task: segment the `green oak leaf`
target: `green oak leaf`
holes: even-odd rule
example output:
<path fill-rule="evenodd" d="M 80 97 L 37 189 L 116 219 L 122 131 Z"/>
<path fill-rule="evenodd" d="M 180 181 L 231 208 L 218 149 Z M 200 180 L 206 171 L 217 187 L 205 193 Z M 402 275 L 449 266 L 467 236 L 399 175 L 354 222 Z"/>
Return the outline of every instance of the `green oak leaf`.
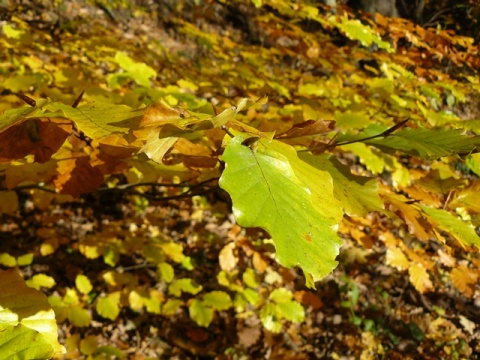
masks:
<path fill-rule="evenodd" d="M 336 260 L 341 242 L 336 233 L 335 229 L 342 216 L 341 205 L 333 194 L 333 181 L 329 173 L 318 169 L 299 159 L 295 151 L 291 146 L 275 140 L 259 139 L 252 145 L 257 148 L 253 150 L 243 143 L 254 139 L 244 134 L 231 139 L 227 145 L 223 157 L 226 167 L 220 179 L 220 186 L 230 194 L 233 202 L 233 212 L 238 223 L 246 227 L 261 227 L 270 234 L 275 244 L 277 261 L 285 267 L 300 266 L 305 273 L 310 275 L 307 279 L 319 280 L 333 270 L 337 264 Z M 307 281 L 308 286 L 313 286 L 313 281 Z"/>

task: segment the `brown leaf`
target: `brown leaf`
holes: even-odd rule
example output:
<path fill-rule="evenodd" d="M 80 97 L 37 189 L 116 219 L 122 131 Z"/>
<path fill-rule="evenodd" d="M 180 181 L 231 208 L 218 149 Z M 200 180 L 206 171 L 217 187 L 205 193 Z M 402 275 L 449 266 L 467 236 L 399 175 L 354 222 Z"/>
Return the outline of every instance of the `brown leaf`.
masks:
<path fill-rule="evenodd" d="M 150 105 L 144 114 L 140 122 L 140 127 L 160 126 L 173 121 L 182 119 L 188 116 L 188 113 L 182 109 L 177 109 L 173 108 L 162 102 L 162 103 Z"/>
<path fill-rule="evenodd" d="M 199 343 L 204 342 L 207 340 L 208 340 L 208 333 L 201 329 L 189 329 L 187 332 L 187 336 L 192 340 L 195 342 Z"/>
<path fill-rule="evenodd" d="M 259 252 L 254 252 L 252 259 L 252 263 L 255 269 L 256 270 L 260 273 L 264 273 L 267 268 L 268 268 L 268 264 Z"/>
<path fill-rule="evenodd" d="M 294 293 L 294 298 L 303 305 L 311 306 L 313 310 L 317 310 L 323 306 L 323 304 L 319 297 L 317 295 L 310 291 L 306 291 L 302 290 L 303 291 L 298 291 Z"/>
<path fill-rule="evenodd" d="M 291 129 L 282 134 L 276 136 L 276 138 L 281 139 L 286 139 L 314 135 L 321 134 L 332 130 L 335 126 L 335 121 L 329 120 L 309 120 L 293 125 Z"/>
<path fill-rule="evenodd" d="M 239 343 L 243 345 L 248 348 L 252 346 L 260 339 L 261 333 L 260 329 L 257 327 L 246 327 L 244 328 L 238 332 L 238 335 Z"/>
<path fill-rule="evenodd" d="M 34 154 L 36 162 L 43 163 L 49 160 L 53 154 L 57 152 L 72 131 L 72 125 L 69 120 L 54 118 L 28 118 L 15 123 L 0 133 L 0 142 L 2 146 L 0 149 L 0 160 L 8 160 L 21 159 L 27 155 Z"/>
<path fill-rule="evenodd" d="M 419 210 L 415 207 L 407 203 L 408 199 L 400 195 L 389 194 L 386 198 L 386 201 L 391 204 L 390 210 L 394 211 L 398 216 L 404 219 L 410 230 L 417 238 L 423 241 L 429 240 L 430 238 L 434 237 L 434 235 L 431 224 L 426 221 Z"/>
<path fill-rule="evenodd" d="M 78 198 L 80 194 L 92 191 L 98 188 L 103 183 L 103 176 L 101 172 L 90 164 L 90 158 L 86 156 L 59 161 L 58 172 L 60 173 L 54 181 L 56 187 L 61 194 L 68 194 Z"/>
<path fill-rule="evenodd" d="M 455 287 L 467 297 L 471 297 L 474 293 L 475 285 L 478 280 L 478 274 L 474 271 L 463 265 L 462 265 L 457 268 L 455 268 L 451 271 L 450 275 L 452 283 Z"/>

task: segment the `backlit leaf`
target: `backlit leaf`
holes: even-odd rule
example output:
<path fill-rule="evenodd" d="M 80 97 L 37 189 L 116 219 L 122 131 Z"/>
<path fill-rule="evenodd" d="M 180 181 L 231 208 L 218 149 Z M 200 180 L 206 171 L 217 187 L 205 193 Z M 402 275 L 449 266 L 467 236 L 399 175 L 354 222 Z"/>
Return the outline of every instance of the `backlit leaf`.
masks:
<path fill-rule="evenodd" d="M 353 40 L 357 40 L 361 42 L 365 46 L 370 46 L 374 44 L 388 52 L 393 52 L 394 50 L 388 42 L 382 41 L 379 35 L 375 33 L 373 29 L 370 27 L 361 23 L 360 20 L 354 20 L 342 17 L 339 23 L 336 16 L 332 16 L 330 19 L 330 22 L 337 26 L 339 30 L 343 32 L 349 38 Z"/>
<path fill-rule="evenodd" d="M 295 301 L 286 301 L 277 304 L 277 311 L 280 316 L 289 321 L 296 322 L 301 322 L 305 320 L 305 310 L 301 304 Z"/>
<path fill-rule="evenodd" d="M 208 327 L 212 321 L 214 314 L 214 310 L 206 305 L 201 301 L 197 299 L 193 299 L 188 307 L 189 311 L 190 318 L 196 322 L 200 326 L 204 327 Z"/>
<path fill-rule="evenodd" d="M 163 293 L 157 290 L 153 289 L 152 288 L 149 292 L 149 296 L 145 301 L 146 310 L 150 313 L 159 314 L 161 313 L 162 304 L 164 301 L 164 297 Z"/>
<path fill-rule="evenodd" d="M 149 158 L 156 162 L 161 163 L 164 156 L 172 147 L 178 139 L 177 137 L 169 137 L 159 138 L 159 132 L 155 129 L 153 129 L 148 136 L 146 144 L 142 147 L 140 151 L 145 153 Z"/>
<path fill-rule="evenodd" d="M 27 358 L 31 359 L 45 356 L 50 357 L 55 354 L 60 355 L 66 351 L 58 342 L 57 326 L 54 313 L 45 295 L 41 292 L 27 286 L 16 270 L 10 270 L 6 271 L 0 270 L 0 286 L 2 290 L 0 294 L 0 343 L 1 353 L 0 357 L 16 359 Z"/>
<path fill-rule="evenodd" d="M 367 143 L 375 146 L 384 151 L 389 152 L 396 150 L 412 155 L 421 157 L 426 159 L 447 156 L 456 153 L 469 153 L 476 147 L 480 145 L 480 136 L 470 137 L 463 135 L 463 130 L 436 129 L 434 130 L 420 128 L 416 129 L 407 128 L 397 131 L 390 135 L 383 138 L 364 141 Z"/>
<path fill-rule="evenodd" d="M 417 290 L 421 293 L 428 291 L 433 289 L 433 285 L 426 270 L 422 265 L 418 264 L 414 264 L 409 267 L 408 271 L 410 276 L 410 281 L 415 288 Z"/>
<path fill-rule="evenodd" d="M 259 314 L 261 322 L 266 329 L 275 333 L 277 333 L 282 329 L 282 324 L 277 314 L 277 309 L 276 305 L 271 303 L 266 303 L 261 309 Z"/>
<path fill-rule="evenodd" d="M 470 224 L 461 220 L 461 219 L 447 211 L 442 209 L 436 209 L 423 205 L 419 205 L 421 208 L 438 228 L 449 233 L 461 244 L 465 246 L 475 246 L 480 249 L 480 237 L 476 233 L 474 227 Z"/>
<path fill-rule="evenodd" d="M 474 153 L 476 154 L 472 154 L 467 157 L 466 162 L 467 165 L 470 169 L 473 172 L 478 176 L 480 176 L 480 153 Z"/>
<path fill-rule="evenodd" d="M 31 264 L 33 260 L 34 256 L 33 252 L 19 256 L 17 259 L 17 265 L 20 266 L 26 266 Z"/>
<path fill-rule="evenodd" d="M 106 297 L 99 298 L 96 305 L 96 310 L 99 315 L 103 317 L 111 320 L 115 320 L 119 314 L 120 310 L 120 297 L 121 293 L 119 292 L 109 293 Z"/>
<path fill-rule="evenodd" d="M 328 171 L 333 178 L 334 192 L 335 197 L 340 201 L 346 214 L 352 216 L 364 216 L 373 211 L 382 211 L 384 207 L 383 203 L 378 194 L 378 188 L 376 180 L 371 178 L 353 175 L 348 167 L 344 165 L 333 156 L 325 154 L 314 156 L 305 153 L 301 153 L 300 159 L 320 170 Z"/>
<path fill-rule="evenodd" d="M 477 197 L 480 192 L 480 181 L 475 181 L 465 188 L 456 190 L 454 193 L 452 201 L 448 204 L 451 209 L 454 209 L 458 207 L 464 207 L 468 210 L 475 213 L 480 214 L 480 202 Z"/>
<path fill-rule="evenodd" d="M 368 170 L 369 170 L 374 174 L 380 174 L 384 169 L 386 165 L 384 159 L 371 148 L 362 143 L 352 143 L 354 144 L 345 145 L 341 148 L 346 150 L 351 151 L 360 158 L 361 163 L 365 164 Z"/>
<path fill-rule="evenodd" d="M 280 289 L 276 289 L 270 293 L 269 298 L 273 301 L 277 303 L 288 302 L 293 298 L 293 296 L 292 292 L 284 288 L 278 288 Z"/>
<path fill-rule="evenodd" d="M 254 270 L 248 267 L 242 275 L 242 279 L 245 284 L 246 285 L 251 288 L 255 289 L 256 288 L 260 285 L 260 277 L 256 274 Z"/>
<path fill-rule="evenodd" d="M 335 268 L 339 247 L 341 243 L 333 229 L 341 217 L 340 205 L 333 195 L 332 178 L 328 173 L 319 170 L 300 160 L 293 148 L 277 141 L 259 140 L 255 151 L 242 144 L 246 137 L 238 136 L 230 140 L 222 158 L 227 164 L 220 180 L 220 186 L 229 193 L 233 201 L 233 213 L 241 226 L 262 227 L 271 235 L 275 243 L 277 260 L 286 267 L 299 266 L 306 272 L 313 275 L 314 280 L 320 279 Z"/>
<path fill-rule="evenodd" d="M 453 285 L 461 292 L 470 298 L 474 293 L 475 285 L 478 281 L 478 273 L 475 271 L 463 265 L 462 265 L 457 268 L 452 269 L 450 276 Z"/>
<path fill-rule="evenodd" d="M 173 279 L 175 274 L 173 268 L 169 263 L 165 262 L 162 262 L 158 264 L 158 270 L 161 280 L 166 281 L 164 282 L 170 283 Z"/>
<path fill-rule="evenodd" d="M 169 293 L 176 296 L 180 296 L 182 292 L 184 292 L 195 295 L 201 291 L 203 287 L 201 285 L 197 285 L 193 280 L 188 278 L 183 278 L 185 279 L 179 279 L 170 284 L 168 288 Z"/>
<path fill-rule="evenodd" d="M 155 70 L 146 64 L 142 62 L 137 62 L 130 58 L 126 53 L 122 52 L 117 52 L 115 56 L 114 60 L 121 68 L 125 70 L 130 77 L 139 85 L 146 87 L 150 87 L 150 79 L 155 77 L 157 74 Z"/>
<path fill-rule="evenodd" d="M 0 346 L 1 352 L 0 359 L 48 359 L 52 357 L 54 353 L 54 349 L 42 335 L 41 333 L 21 324 L 14 326 L 7 326 L 9 327 L 0 326 L 0 330 L 2 335 L 0 338 Z"/>
<path fill-rule="evenodd" d="M 203 303 L 212 307 L 213 309 L 221 311 L 222 310 L 226 310 L 232 306 L 232 302 L 230 296 L 226 293 L 222 291 L 211 291 L 213 292 L 206 293 L 203 297 Z"/>
<path fill-rule="evenodd" d="M 139 109 L 133 109 L 124 105 L 118 105 L 107 103 L 93 102 L 82 105 L 76 108 L 56 102 L 52 102 L 44 106 L 45 109 L 56 114 L 60 114 L 64 117 L 75 122 L 77 128 L 83 132 L 87 136 L 93 139 L 97 139 L 117 133 L 127 133 L 132 129 L 137 129 L 141 118 L 145 112 L 145 108 Z"/>
<path fill-rule="evenodd" d="M 75 284 L 77 288 L 81 293 L 85 294 L 89 294 L 92 290 L 93 288 L 91 283 L 88 277 L 84 275 L 80 274 L 76 276 L 75 280 Z"/>
<path fill-rule="evenodd" d="M 0 253 L 0 264 L 7 267 L 13 267 L 17 265 L 16 258 L 11 255 L 7 253 Z"/>
<path fill-rule="evenodd" d="M 175 314 L 182 304 L 182 301 L 178 299 L 169 299 L 164 305 L 162 308 L 162 314 L 166 316 L 170 316 Z"/>
<path fill-rule="evenodd" d="M 43 287 L 48 288 L 52 288 L 56 283 L 54 278 L 45 274 L 36 274 L 30 279 L 25 282 L 28 286 L 38 290 Z"/>
<path fill-rule="evenodd" d="M 397 248 L 389 248 L 387 249 L 386 258 L 386 264 L 390 266 L 394 267 L 400 270 L 406 270 L 410 267 L 410 262 L 401 249 Z"/>

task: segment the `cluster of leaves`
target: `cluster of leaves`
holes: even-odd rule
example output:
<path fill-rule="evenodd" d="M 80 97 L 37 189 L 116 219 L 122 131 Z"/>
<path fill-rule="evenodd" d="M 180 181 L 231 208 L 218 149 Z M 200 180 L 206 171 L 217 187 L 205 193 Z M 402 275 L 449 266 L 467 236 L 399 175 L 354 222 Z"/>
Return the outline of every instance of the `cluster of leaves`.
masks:
<path fill-rule="evenodd" d="M 99 259 L 112 268 L 100 274 L 103 290 L 92 284 L 93 278 L 76 273 L 74 286 L 49 295 L 58 322 L 67 321 L 77 327 L 88 326 L 92 320 L 88 305 L 93 303 L 98 315 L 114 321 L 123 309 L 172 317 L 183 307 L 199 326 L 209 327 L 218 312 L 233 311 L 248 317 L 252 308 L 268 331 L 279 332 L 284 321 L 301 322 L 305 316 L 301 295 L 281 287 L 283 277 L 269 268 L 269 252 L 261 249 L 274 245 L 276 261 L 288 268 L 298 265 L 304 272 L 308 288 L 335 268 L 342 237 L 353 239 L 363 247 L 386 246 L 386 265 L 408 273 L 412 284 L 421 294 L 449 282 L 467 298 L 475 295 L 480 263 L 473 246 L 479 247 L 480 208 L 474 198 L 480 185 L 479 120 L 462 118 L 470 100 L 480 89 L 478 52 L 471 39 L 445 31 L 424 29 L 401 19 L 376 18 L 363 23 L 341 8 L 333 15 L 312 2 L 283 1 L 221 2 L 205 1 L 189 9 L 187 17 L 183 2 L 173 5 L 169 22 L 183 38 L 183 44 L 164 35 L 133 37 L 119 29 L 114 34 L 100 21 L 89 21 L 87 29 L 78 19 L 64 25 L 66 31 L 58 37 L 30 26 L 25 19 L 13 17 L 2 26 L 1 46 L 6 50 L 0 71 L 1 111 L 0 121 L 0 157 L 0 212 L 11 217 L 18 213 L 21 197 L 27 195 L 34 209 L 47 210 L 91 192 L 130 195 L 141 212 L 150 203 L 194 196 L 201 216 L 203 195 L 217 188 L 216 182 L 231 195 L 236 222 L 243 227 L 260 227 L 269 233 L 256 244 L 238 240 L 242 236 L 225 236 L 219 256 L 221 271 L 215 276 L 222 290 L 207 290 L 190 275 L 201 265 L 186 253 L 189 245 L 177 241 L 160 229 L 156 221 L 126 224 L 123 220 L 101 224 L 101 230 L 72 241 L 60 236 L 56 230 L 45 226 L 36 232 L 43 243 L 26 254 L 0 253 L 0 264 L 9 267 L 30 265 L 38 257 L 49 257 L 65 246 L 92 261 Z M 66 349 L 78 348 L 84 355 L 119 354 L 117 349 L 99 346 L 92 338 L 72 337 Z M 144 284 L 121 265 L 121 259 L 139 257 L 131 268 L 154 268 L 158 284 Z M 31 287 L 55 289 L 55 278 L 41 272 L 27 280 Z M 240 248 L 251 256 L 253 267 L 237 268 Z M 216 20 L 219 15 L 232 21 L 232 27 L 223 31 Z M 144 9 L 134 8 L 129 16 L 145 19 Z M 428 246 L 432 241 L 440 245 L 433 258 Z M 467 248 L 461 262 L 452 255 Z"/>

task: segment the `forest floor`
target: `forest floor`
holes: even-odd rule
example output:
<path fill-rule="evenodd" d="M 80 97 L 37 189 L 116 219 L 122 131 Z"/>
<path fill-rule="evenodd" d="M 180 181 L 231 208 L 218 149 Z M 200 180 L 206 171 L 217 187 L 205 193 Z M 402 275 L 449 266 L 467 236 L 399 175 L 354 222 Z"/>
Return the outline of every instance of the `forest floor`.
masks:
<path fill-rule="evenodd" d="M 116 321 L 107 321 L 94 313 L 91 326 L 83 328 L 73 326 L 67 321 L 59 325 L 61 344 L 75 337 L 96 336 L 100 345 L 111 345 L 121 350 L 130 359 L 261 359 L 478 359 L 480 355 L 480 292 L 477 288 L 474 296 L 467 298 L 452 287 L 436 287 L 434 291 L 421 294 L 410 284 L 408 271 L 399 271 L 385 264 L 386 251 L 379 243 L 345 238 L 337 270 L 316 284 L 317 290 L 313 291 L 305 287 L 303 275 L 298 269 L 284 269 L 272 259 L 267 259 L 268 267 L 281 275 L 284 286 L 293 292 L 296 299 L 304 305 L 306 311 L 305 322 L 298 324 L 285 323 L 282 331 L 277 334 L 265 330 L 257 317 L 238 317 L 233 309 L 220 313 L 208 328 L 198 327 L 184 310 L 168 317 L 123 309 Z M 112 229 L 116 226 L 124 230 L 154 226 L 183 246 L 185 254 L 195 259 L 198 265 L 191 276 L 205 288 L 211 290 L 222 289 L 215 276 L 223 269 L 219 257 L 227 242 L 236 242 L 238 266 L 252 265 L 257 244 L 265 235 L 258 229 L 241 230 L 233 221 L 228 196 L 218 188 L 206 195 L 207 203 L 195 199 L 172 200 L 139 206 L 137 199 L 129 195 L 105 191 L 85 195 L 79 201 L 61 204 L 47 211 L 36 210 L 25 196 L 19 216 L 3 217 L 0 230 L 0 241 L 2 252 L 21 254 L 44 241 L 38 231 L 53 231 L 62 238 L 59 250 L 26 268 L 25 277 L 41 272 L 54 276 L 58 287 L 71 287 L 78 272 L 98 280 L 111 268 L 100 259 L 88 260 L 75 249 L 80 239 L 87 234 L 105 234 L 105 228 Z M 166 27 L 167 7 L 161 20 L 149 16 L 131 17 L 129 12 L 92 6 L 81 2 L 76 2 L 61 11 L 61 18 L 56 10 L 42 8 L 17 15 L 33 22 L 39 13 L 43 13 L 41 21 L 49 23 L 74 17 L 81 12 L 111 28 L 115 35 L 120 27 L 127 37 L 137 37 L 144 42 L 153 37 L 171 51 L 196 53 L 196 44 L 183 42 L 182 37 Z M 156 287 L 157 273 L 140 259 L 122 255 L 115 269 L 134 274 L 142 284 Z M 438 252 L 437 244 L 432 242 L 426 246 L 433 254 Z M 69 358 L 88 358 L 78 352 L 69 352 Z M 85 22 L 78 25 L 78 31 L 90 25 Z M 263 267 L 255 263 L 257 270 Z"/>

